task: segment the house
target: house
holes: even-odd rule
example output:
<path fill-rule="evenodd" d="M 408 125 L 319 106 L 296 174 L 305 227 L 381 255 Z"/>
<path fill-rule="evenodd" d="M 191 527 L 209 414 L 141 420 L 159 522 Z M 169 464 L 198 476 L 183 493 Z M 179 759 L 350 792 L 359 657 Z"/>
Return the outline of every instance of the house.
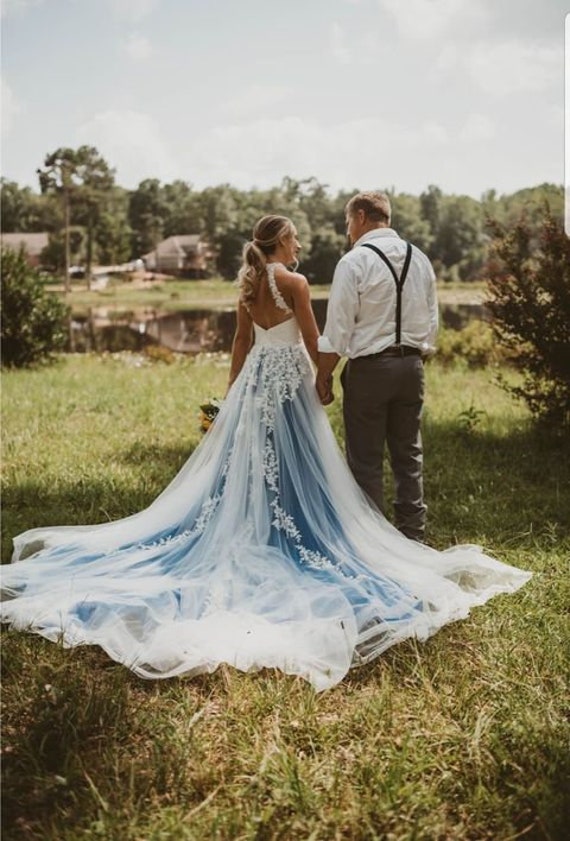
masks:
<path fill-rule="evenodd" d="M 162 241 L 157 245 L 156 249 L 142 256 L 147 271 L 162 273 L 179 277 L 202 278 L 208 276 L 208 260 L 213 256 L 209 245 L 200 234 L 191 234 L 187 235 L 173 235 Z"/>
<path fill-rule="evenodd" d="M 6 233 L 2 232 L 0 235 L 0 243 L 3 248 L 19 251 L 22 247 L 24 249 L 28 263 L 32 266 L 36 268 L 41 265 L 41 252 L 48 246 L 49 236 L 47 232 L 35 233 Z"/>

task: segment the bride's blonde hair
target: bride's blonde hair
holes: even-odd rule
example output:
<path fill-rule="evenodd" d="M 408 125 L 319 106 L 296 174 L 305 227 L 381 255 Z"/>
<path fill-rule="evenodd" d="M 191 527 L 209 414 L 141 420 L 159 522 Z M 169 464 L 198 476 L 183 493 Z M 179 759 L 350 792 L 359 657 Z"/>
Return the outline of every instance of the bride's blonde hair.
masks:
<path fill-rule="evenodd" d="M 241 289 L 240 300 L 247 306 L 255 301 L 260 284 L 265 274 L 268 258 L 275 250 L 281 240 L 294 232 L 294 226 L 289 218 L 277 215 L 267 215 L 258 220 L 253 229 L 253 239 L 245 244 L 242 254 L 242 264 L 238 273 L 238 283 Z"/>

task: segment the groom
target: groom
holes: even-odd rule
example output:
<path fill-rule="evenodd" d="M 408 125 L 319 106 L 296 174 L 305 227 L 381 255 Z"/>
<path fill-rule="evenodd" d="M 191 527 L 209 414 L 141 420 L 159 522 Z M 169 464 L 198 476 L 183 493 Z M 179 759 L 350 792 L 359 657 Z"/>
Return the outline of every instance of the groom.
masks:
<path fill-rule="evenodd" d="M 361 192 L 351 198 L 345 209 L 348 236 L 353 248 L 341 258 L 336 268 L 330 293 L 325 329 L 319 340 L 317 390 L 324 405 L 332 401 L 332 372 L 342 356 L 349 358 L 341 375 L 347 460 L 357 482 L 379 508 L 383 510 L 383 459 L 385 442 L 388 448 L 395 484 L 395 524 L 402 533 L 411 539 L 423 541 L 427 506 L 423 500 L 421 419 L 424 391 L 423 357 L 433 351 L 438 323 L 438 314 L 434 271 L 426 255 L 400 238 L 391 227 L 391 206 L 388 197 L 380 192 Z"/>

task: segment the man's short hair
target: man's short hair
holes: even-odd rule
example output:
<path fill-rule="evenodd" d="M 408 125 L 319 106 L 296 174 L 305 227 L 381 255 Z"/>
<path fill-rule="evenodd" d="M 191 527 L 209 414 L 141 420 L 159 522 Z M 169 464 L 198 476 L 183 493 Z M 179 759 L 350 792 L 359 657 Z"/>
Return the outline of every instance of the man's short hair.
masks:
<path fill-rule="evenodd" d="M 365 191 L 357 194 L 350 199 L 345 208 L 346 215 L 353 215 L 360 210 L 364 211 L 367 218 L 375 222 L 385 222 L 390 223 L 391 217 L 391 206 L 389 198 L 385 193 L 378 191 Z"/>

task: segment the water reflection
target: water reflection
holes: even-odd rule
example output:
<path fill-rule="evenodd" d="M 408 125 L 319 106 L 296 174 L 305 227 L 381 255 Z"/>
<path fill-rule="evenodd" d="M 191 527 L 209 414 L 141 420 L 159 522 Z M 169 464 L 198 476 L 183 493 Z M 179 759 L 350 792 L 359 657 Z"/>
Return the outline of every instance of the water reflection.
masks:
<path fill-rule="evenodd" d="M 169 312 L 145 308 L 127 312 L 105 308 L 92 308 L 87 314 L 72 316 L 69 349 L 75 352 L 100 351 L 142 350 L 148 344 L 162 345 L 175 352 L 193 353 L 231 350 L 236 321 L 235 309 L 217 310 L 206 309 Z M 485 306 L 478 304 L 445 305 L 440 308 L 441 320 L 444 325 L 458 330 L 473 318 L 486 319 Z M 327 301 L 318 299 L 312 302 L 316 320 L 320 330 L 324 329 Z"/>

